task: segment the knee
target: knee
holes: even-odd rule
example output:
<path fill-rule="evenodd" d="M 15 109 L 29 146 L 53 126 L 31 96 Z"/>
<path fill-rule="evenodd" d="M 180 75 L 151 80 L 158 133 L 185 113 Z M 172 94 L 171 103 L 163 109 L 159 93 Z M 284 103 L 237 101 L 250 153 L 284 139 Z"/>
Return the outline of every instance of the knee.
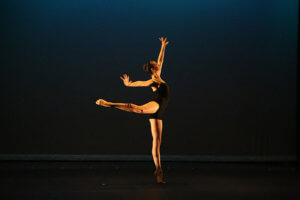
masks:
<path fill-rule="evenodd" d="M 161 140 L 159 139 L 153 139 L 153 143 L 152 148 L 153 150 L 157 149 L 156 150 L 160 148 L 161 144 Z"/>
<path fill-rule="evenodd" d="M 161 139 L 158 140 L 158 144 L 160 147 L 161 143 Z"/>
<path fill-rule="evenodd" d="M 161 143 L 161 139 L 159 137 L 157 140 L 157 144 L 159 147 Z"/>
<path fill-rule="evenodd" d="M 132 112 L 133 110 L 133 104 L 129 103 L 127 103 L 126 106 L 128 109 L 128 111 Z"/>
<path fill-rule="evenodd" d="M 156 157 L 158 156 L 158 152 L 157 148 L 152 148 L 152 154 L 155 158 Z"/>
<path fill-rule="evenodd" d="M 153 143 L 156 144 L 160 144 L 161 140 L 159 137 L 154 137 L 153 139 Z"/>

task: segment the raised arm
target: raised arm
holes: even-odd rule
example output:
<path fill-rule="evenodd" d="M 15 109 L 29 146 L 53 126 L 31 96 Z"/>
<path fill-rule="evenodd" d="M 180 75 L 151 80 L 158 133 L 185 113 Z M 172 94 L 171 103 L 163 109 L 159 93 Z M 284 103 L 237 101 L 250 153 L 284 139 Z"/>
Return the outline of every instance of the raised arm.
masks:
<path fill-rule="evenodd" d="M 133 82 L 129 80 L 129 76 L 126 74 L 124 74 L 123 77 L 119 77 L 123 80 L 124 85 L 128 87 L 148 87 L 154 82 L 152 81 L 154 80 L 150 79 L 146 81 L 137 81 Z"/>
<path fill-rule="evenodd" d="M 165 50 L 166 45 L 170 42 L 167 41 L 167 38 L 164 38 L 162 37 L 158 39 L 162 42 L 162 43 L 160 52 L 158 58 L 157 62 L 158 66 L 159 70 L 158 68 L 158 72 L 159 76 L 161 74 L 161 70 L 164 58 Z"/>

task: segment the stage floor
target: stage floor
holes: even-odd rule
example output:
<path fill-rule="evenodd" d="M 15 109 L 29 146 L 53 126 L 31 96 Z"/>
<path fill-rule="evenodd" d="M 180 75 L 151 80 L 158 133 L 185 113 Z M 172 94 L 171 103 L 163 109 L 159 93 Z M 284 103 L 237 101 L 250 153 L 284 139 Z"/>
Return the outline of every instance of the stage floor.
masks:
<path fill-rule="evenodd" d="M 87 200 L 94 199 L 100 200 L 109 199 L 135 199 L 139 200 L 192 199 L 202 200 L 233 199 L 243 200 L 250 199 L 256 200 L 265 199 L 282 199 L 287 200 L 300 199 L 300 175 L 295 164 L 291 163 L 214 163 L 192 162 L 162 162 L 165 176 L 166 184 L 156 184 L 153 173 L 155 165 L 151 162 L 78 162 L 71 161 L 69 162 L 47 161 L 0 161 L 0 200 L 13 199 L 32 199 L 52 200 L 83 199 Z"/>

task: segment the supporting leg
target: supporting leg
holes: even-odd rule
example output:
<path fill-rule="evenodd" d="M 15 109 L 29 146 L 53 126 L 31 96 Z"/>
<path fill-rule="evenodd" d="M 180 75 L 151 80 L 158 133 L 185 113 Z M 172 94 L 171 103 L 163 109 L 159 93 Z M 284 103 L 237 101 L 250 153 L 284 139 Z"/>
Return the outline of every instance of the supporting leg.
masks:
<path fill-rule="evenodd" d="M 166 183 L 163 179 L 163 175 L 160 157 L 160 150 L 162 131 L 162 120 L 156 119 L 150 119 L 151 129 L 153 140 L 152 153 L 154 162 L 156 169 L 154 173 L 154 174 L 156 177 L 157 183 Z"/>
<path fill-rule="evenodd" d="M 157 169 L 161 168 L 160 150 L 161 141 L 162 131 L 162 120 L 156 119 L 150 119 L 151 128 L 152 138 L 153 138 L 152 153 L 154 161 L 156 168 Z"/>
<path fill-rule="evenodd" d="M 158 151 L 159 167 L 160 168 L 162 168 L 161 161 L 160 149 L 161 145 L 162 137 L 162 120 L 157 120 L 158 137 L 158 149 L 157 147 Z"/>

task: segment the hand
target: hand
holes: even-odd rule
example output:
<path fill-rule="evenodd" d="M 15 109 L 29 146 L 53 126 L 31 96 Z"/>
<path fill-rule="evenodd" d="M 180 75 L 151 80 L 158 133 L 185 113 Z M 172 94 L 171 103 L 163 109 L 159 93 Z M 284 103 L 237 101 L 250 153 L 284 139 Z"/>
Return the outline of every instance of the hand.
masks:
<path fill-rule="evenodd" d="M 124 74 L 123 77 L 119 77 L 122 79 L 125 86 L 128 86 L 133 82 L 129 80 L 129 76 L 126 74 Z"/>
<path fill-rule="evenodd" d="M 159 40 L 163 43 L 161 44 L 165 46 L 170 42 L 166 40 L 168 39 L 167 38 L 160 37 Z"/>

